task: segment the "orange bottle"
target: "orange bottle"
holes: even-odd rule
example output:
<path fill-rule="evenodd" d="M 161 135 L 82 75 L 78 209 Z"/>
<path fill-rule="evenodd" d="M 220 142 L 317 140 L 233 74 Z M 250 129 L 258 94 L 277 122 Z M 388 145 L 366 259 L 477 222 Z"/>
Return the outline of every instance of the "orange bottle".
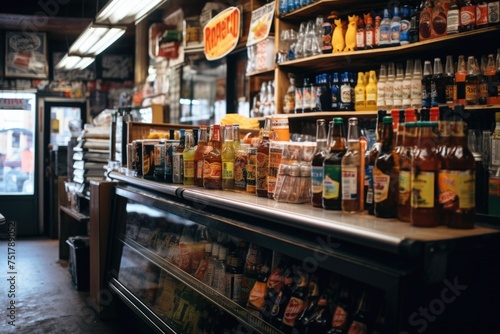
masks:
<path fill-rule="evenodd" d="M 206 145 L 204 152 L 203 177 L 203 184 L 204 188 L 209 189 L 222 189 L 222 157 L 221 155 L 222 147 L 220 129 L 220 124 L 213 125 L 213 131 L 211 135 L 211 145 Z"/>

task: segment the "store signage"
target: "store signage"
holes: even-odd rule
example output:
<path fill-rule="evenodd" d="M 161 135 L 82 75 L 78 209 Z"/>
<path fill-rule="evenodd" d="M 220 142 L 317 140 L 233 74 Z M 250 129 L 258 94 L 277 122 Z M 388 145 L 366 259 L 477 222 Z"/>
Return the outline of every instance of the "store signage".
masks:
<path fill-rule="evenodd" d="M 275 2 L 273 1 L 253 11 L 251 17 L 250 28 L 247 42 L 247 46 L 254 45 L 267 38 L 269 35 L 273 20 L 275 11 Z"/>
<path fill-rule="evenodd" d="M 240 35 L 240 10 L 236 7 L 230 7 L 220 13 L 207 23 L 204 28 L 204 52 L 207 60 L 214 60 L 222 58 L 232 51 L 237 45 Z"/>
<path fill-rule="evenodd" d="M 29 99 L 25 99 L 5 98 L 0 98 L 0 109 L 3 110 L 10 110 L 14 109 L 25 110 L 30 110 L 31 108 Z"/>

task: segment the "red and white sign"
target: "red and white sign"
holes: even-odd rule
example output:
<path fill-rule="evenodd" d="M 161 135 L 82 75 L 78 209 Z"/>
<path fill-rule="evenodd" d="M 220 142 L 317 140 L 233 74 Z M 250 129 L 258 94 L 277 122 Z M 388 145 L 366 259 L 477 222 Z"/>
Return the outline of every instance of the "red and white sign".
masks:
<path fill-rule="evenodd" d="M 237 45 L 240 35 L 240 26 L 241 22 L 240 17 L 240 10 L 236 7 L 229 7 L 216 16 L 206 24 L 203 31 L 204 51 L 207 60 L 214 60 L 222 58 L 232 51 Z"/>

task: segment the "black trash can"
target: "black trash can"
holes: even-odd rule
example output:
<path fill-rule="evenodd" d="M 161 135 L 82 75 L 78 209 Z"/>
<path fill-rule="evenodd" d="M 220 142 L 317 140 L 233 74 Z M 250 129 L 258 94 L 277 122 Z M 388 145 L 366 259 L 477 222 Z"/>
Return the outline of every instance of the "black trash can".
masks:
<path fill-rule="evenodd" d="M 71 275 L 72 284 L 77 290 L 82 291 L 89 289 L 89 281 L 90 277 L 89 270 L 90 266 L 89 261 L 89 237 L 85 236 L 75 236 L 69 238 L 66 242 L 69 246 L 69 260 L 68 269 Z"/>

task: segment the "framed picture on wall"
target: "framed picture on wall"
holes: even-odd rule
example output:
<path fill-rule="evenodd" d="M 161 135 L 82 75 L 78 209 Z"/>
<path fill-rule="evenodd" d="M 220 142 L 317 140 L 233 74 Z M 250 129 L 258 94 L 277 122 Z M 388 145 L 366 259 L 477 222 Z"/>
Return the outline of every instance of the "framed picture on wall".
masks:
<path fill-rule="evenodd" d="M 47 46 L 46 34 L 37 32 L 33 33 L 10 31 L 6 32 L 5 65 L 5 77 L 13 77 L 42 79 L 46 79 L 48 75 Z"/>
<path fill-rule="evenodd" d="M 132 55 L 101 55 L 101 78 L 111 80 L 134 80 L 134 61 Z"/>

